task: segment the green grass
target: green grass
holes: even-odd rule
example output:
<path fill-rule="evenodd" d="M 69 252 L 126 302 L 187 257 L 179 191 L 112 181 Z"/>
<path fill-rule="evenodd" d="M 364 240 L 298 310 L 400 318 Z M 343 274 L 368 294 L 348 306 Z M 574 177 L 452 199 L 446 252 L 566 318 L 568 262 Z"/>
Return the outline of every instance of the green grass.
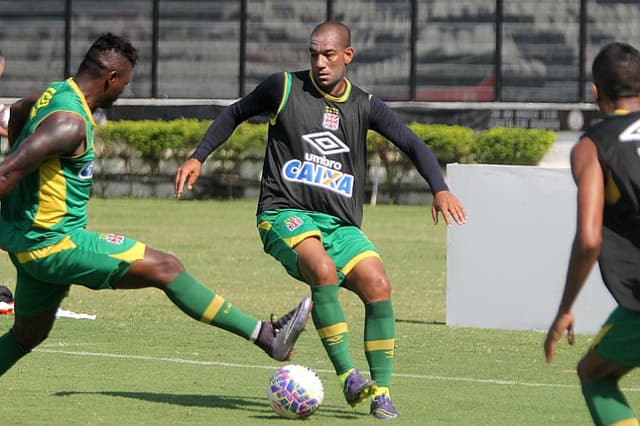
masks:
<path fill-rule="evenodd" d="M 161 292 L 154 290 L 93 292 L 75 286 L 62 308 L 97 315 L 96 321 L 59 318 L 48 340 L 1 378 L 0 423 L 16 425 L 244 425 L 289 424 L 271 412 L 264 391 L 270 373 L 277 365 L 251 344 L 222 331 L 193 321 L 172 306 Z M 541 333 L 445 327 L 446 228 L 432 225 L 427 206 L 379 206 L 365 209 L 365 232 L 381 250 L 394 288 L 398 346 L 392 395 L 406 425 L 538 425 L 542 424 L 581 425 L 590 423 L 573 368 L 589 344 L 589 336 L 578 336 L 576 347 L 570 348 L 563 342 L 552 366 L 544 363 Z M 262 318 L 289 310 L 308 289 L 287 276 L 278 263 L 262 252 L 255 226 L 255 203 L 251 201 L 223 202 L 178 202 L 171 200 L 92 200 L 90 230 L 122 233 L 178 255 L 192 274 L 240 307 Z M 313 424 L 371 424 L 367 405 L 352 411 L 343 401 L 328 360 L 311 324 L 298 343 L 294 361 L 319 371 L 325 386 L 325 404 L 307 421 Z M 340 293 L 351 328 L 352 354 L 357 366 L 366 370 L 362 349 L 363 308 L 354 294 Z M 13 270 L 6 256 L 0 256 L 0 282 L 13 287 Z M 625 388 L 640 388 L 640 378 L 634 373 L 622 383 Z M 0 316 L 0 333 L 10 328 L 13 319 Z M 640 406 L 640 391 L 627 392 L 634 407 Z"/>

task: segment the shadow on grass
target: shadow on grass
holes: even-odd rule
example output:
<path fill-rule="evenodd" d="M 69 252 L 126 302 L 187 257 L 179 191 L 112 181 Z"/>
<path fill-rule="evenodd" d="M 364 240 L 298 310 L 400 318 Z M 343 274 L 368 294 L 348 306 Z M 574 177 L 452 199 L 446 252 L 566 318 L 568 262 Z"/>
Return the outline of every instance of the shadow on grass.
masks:
<path fill-rule="evenodd" d="M 400 319 L 396 318 L 395 322 L 400 323 L 418 324 L 429 325 L 446 325 L 446 322 L 442 321 L 432 320 L 416 320 L 404 319 Z"/>
<path fill-rule="evenodd" d="M 149 402 L 170 404 L 188 407 L 219 408 L 256 412 L 262 414 L 250 417 L 268 419 L 279 418 L 278 415 L 271 411 L 266 398 L 243 397 L 215 395 L 206 395 L 186 394 L 182 395 L 163 393 L 116 391 L 105 391 L 87 392 L 65 391 L 53 394 L 54 396 L 63 397 L 68 397 L 78 395 L 99 395 L 135 399 Z M 349 409 L 334 405 L 327 405 L 323 404 L 315 416 L 322 416 L 346 419 L 351 419 L 364 416 L 369 414 L 350 412 Z"/>

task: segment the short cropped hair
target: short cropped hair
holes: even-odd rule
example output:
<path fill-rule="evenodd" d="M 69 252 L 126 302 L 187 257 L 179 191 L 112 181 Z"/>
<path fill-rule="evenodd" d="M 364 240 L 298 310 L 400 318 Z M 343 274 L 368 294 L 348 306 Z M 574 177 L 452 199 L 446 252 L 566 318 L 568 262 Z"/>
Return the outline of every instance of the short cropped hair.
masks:
<path fill-rule="evenodd" d="M 599 91 L 610 100 L 614 101 L 620 98 L 636 96 L 640 96 L 640 54 L 638 50 L 629 44 L 618 42 L 613 42 L 602 48 L 594 60 L 592 67 L 592 74 L 593 80 Z"/>
<path fill-rule="evenodd" d="M 344 48 L 351 47 L 351 32 L 349 28 L 344 24 L 340 22 L 336 21 L 325 21 L 325 22 L 318 24 L 314 29 L 311 34 L 312 38 L 316 34 L 320 32 L 328 29 L 332 29 L 339 32 L 344 41 Z"/>
<path fill-rule="evenodd" d="M 127 39 L 110 33 L 105 33 L 95 40 L 87 52 L 78 69 L 78 74 L 87 74 L 93 77 L 97 77 L 109 67 L 105 60 L 110 56 L 117 55 L 129 61 L 133 67 L 136 64 L 138 57 L 137 51 Z"/>

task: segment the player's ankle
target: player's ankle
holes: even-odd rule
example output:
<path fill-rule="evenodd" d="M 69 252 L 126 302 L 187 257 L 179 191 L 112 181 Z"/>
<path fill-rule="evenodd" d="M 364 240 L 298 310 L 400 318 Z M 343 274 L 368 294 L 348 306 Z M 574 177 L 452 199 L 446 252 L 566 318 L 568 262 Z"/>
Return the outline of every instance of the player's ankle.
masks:
<path fill-rule="evenodd" d="M 259 347 L 264 350 L 268 352 L 272 348 L 273 344 L 273 328 L 271 323 L 263 320 L 260 330 L 256 339 L 254 343 Z"/>

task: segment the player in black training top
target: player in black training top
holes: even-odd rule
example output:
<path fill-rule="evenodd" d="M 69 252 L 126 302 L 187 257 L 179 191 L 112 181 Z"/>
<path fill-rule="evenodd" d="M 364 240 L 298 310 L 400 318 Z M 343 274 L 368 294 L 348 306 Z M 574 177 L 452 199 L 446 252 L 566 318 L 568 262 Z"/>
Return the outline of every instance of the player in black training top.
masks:
<path fill-rule="evenodd" d="M 548 363 L 553 360 L 558 342 L 566 330 L 569 343 L 573 344 L 574 338 L 573 331 L 574 317 L 571 309 L 594 263 L 598 260 L 604 283 L 618 303 L 577 367 L 584 397 L 595 425 L 640 425 L 619 387 L 619 379 L 640 364 L 640 52 L 630 45 L 616 42 L 605 46 L 596 57 L 592 65 L 593 89 L 600 110 L 605 118 L 587 131 L 572 150 L 571 165 L 578 192 L 578 224 L 569 262 L 564 291 L 557 314 L 548 332 L 545 343 L 545 352 Z"/>
<path fill-rule="evenodd" d="M 466 217 L 463 205 L 449 191 L 435 157 L 425 144 L 379 99 L 354 86 L 346 77 L 346 68 L 354 56 L 349 29 L 340 22 L 324 22 L 312 31 L 309 49 L 311 66 L 309 70 L 274 74 L 259 84 L 253 92 L 226 108 L 210 127 L 192 157 L 177 169 L 175 181 L 176 197 L 180 196 L 186 183 L 190 189 L 199 176 L 202 162 L 229 137 L 240 123 L 260 113 L 271 113 L 257 214 L 257 224 L 265 251 L 281 262 L 290 275 L 310 285 L 314 304 L 312 317 L 323 344 L 334 366 L 347 402 L 353 406 L 372 396 L 371 413 L 375 418 L 392 419 L 399 416 L 391 400 L 389 391 L 395 342 L 394 314 L 390 298 L 391 286 L 376 248 L 361 231 L 367 161 L 366 136 L 369 129 L 375 130 L 390 140 L 411 158 L 417 169 L 431 187 L 434 197 L 432 216 L 436 224 L 440 211 L 449 227 L 452 220 L 462 225 Z M 365 322 L 364 345 L 372 380 L 365 378 L 353 366 L 348 349 L 348 330 L 344 313 L 338 299 L 339 285 L 355 292 L 365 304 Z"/>

